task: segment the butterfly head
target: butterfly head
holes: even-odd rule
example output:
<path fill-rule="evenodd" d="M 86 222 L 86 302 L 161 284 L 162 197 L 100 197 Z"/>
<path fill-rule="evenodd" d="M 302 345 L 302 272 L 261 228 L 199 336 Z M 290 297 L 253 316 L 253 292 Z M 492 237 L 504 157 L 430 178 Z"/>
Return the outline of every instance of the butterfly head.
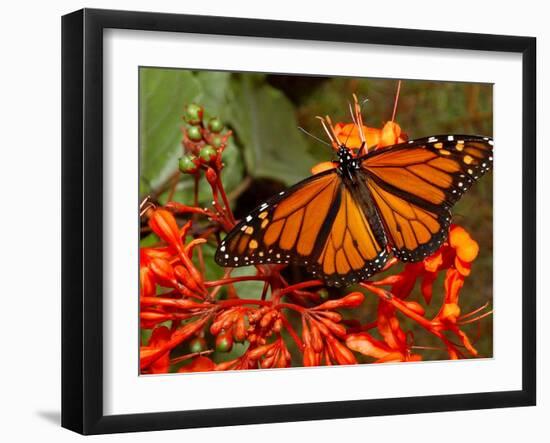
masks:
<path fill-rule="evenodd" d="M 340 145 L 337 151 L 338 160 L 340 169 L 344 171 L 352 169 L 359 169 L 359 163 L 354 155 L 351 150 L 344 145 Z"/>

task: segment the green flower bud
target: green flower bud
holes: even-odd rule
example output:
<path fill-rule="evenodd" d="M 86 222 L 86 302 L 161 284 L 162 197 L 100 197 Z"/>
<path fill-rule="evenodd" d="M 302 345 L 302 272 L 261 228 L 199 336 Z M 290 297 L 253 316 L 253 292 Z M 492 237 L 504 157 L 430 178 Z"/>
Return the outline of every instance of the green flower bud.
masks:
<path fill-rule="evenodd" d="M 210 145 L 206 145 L 200 149 L 199 155 L 204 162 L 209 162 L 213 160 L 217 155 L 217 153 L 215 149 Z"/>
<path fill-rule="evenodd" d="M 197 125 L 201 123 L 203 114 L 203 108 L 198 105 L 193 103 L 188 105 L 187 105 L 185 109 L 185 117 L 187 122 L 193 125 Z"/>
<path fill-rule="evenodd" d="M 190 173 L 190 174 L 194 173 L 198 170 L 198 166 L 195 162 L 193 156 L 189 155 L 185 155 L 179 159 L 179 165 L 178 163 L 179 168 L 182 173 Z"/>
<path fill-rule="evenodd" d="M 211 131 L 215 133 L 217 133 L 221 132 L 224 126 L 220 119 L 215 117 L 215 118 L 210 119 L 208 126 Z"/>
<path fill-rule="evenodd" d="M 189 344 L 189 348 L 191 353 L 198 353 L 203 351 L 207 349 L 207 344 L 204 338 L 200 337 L 196 337 L 190 341 Z"/>
<path fill-rule="evenodd" d="M 192 126 L 187 129 L 187 135 L 190 140 L 195 141 L 200 141 L 202 138 L 202 134 L 200 128 L 196 126 Z"/>
<path fill-rule="evenodd" d="M 214 147 L 215 148 L 220 148 L 223 143 L 223 138 L 220 136 L 216 136 L 212 138 L 212 144 Z"/>
<path fill-rule="evenodd" d="M 233 339 L 230 333 L 222 332 L 216 338 L 216 351 L 221 352 L 228 352 L 232 349 L 233 343 Z"/>
<path fill-rule="evenodd" d="M 329 299 L 329 295 L 327 291 L 323 289 L 318 292 L 318 293 L 321 300 L 325 301 Z"/>

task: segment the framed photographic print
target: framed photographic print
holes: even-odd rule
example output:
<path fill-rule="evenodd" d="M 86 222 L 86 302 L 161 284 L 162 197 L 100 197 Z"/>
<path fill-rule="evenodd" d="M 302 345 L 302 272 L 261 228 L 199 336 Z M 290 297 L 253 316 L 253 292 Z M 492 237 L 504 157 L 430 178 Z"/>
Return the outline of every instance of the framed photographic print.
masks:
<path fill-rule="evenodd" d="M 106 433 L 535 405 L 535 38 L 87 9 L 63 16 L 63 201 L 62 426 L 84 434 Z"/>

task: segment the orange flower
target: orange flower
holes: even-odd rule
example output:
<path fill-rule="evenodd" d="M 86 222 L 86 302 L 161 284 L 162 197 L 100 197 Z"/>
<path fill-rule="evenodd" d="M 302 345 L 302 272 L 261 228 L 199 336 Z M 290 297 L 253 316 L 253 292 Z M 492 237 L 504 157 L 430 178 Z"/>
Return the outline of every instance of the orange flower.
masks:
<path fill-rule="evenodd" d="M 149 341 L 148 346 L 151 350 L 156 350 L 169 341 L 171 337 L 171 333 L 169 329 L 165 326 L 161 326 L 154 329 L 151 336 Z M 170 356 L 168 351 L 152 363 L 149 368 L 151 373 L 155 374 L 162 373 L 167 373 L 169 369 L 170 361 Z"/>
<path fill-rule="evenodd" d="M 363 125 L 362 129 L 366 139 L 367 148 L 370 149 L 374 147 L 377 149 L 406 141 L 406 137 L 397 123 L 393 122 L 387 122 L 382 129 L 373 128 Z M 359 149 L 362 143 L 358 128 L 354 123 L 343 123 L 339 122 L 334 127 L 335 133 L 338 137 L 348 148 L 355 149 Z"/>
<path fill-rule="evenodd" d="M 452 225 L 450 230 L 449 241 L 451 247 L 455 249 L 456 253 L 454 264 L 456 268 L 462 275 L 467 276 L 470 274 L 471 264 L 477 256 L 479 251 L 478 243 L 472 239 L 468 232 L 458 225 Z"/>
<path fill-rule="evenodd" d="M 179 373 L 196 372 L 204 372 L 213 371 L 216 365 L 212 360 L 207 357 L 203 356 L 197 356 L 192 362 L 181 367 L 178 370 Z"/>
<path fill-rule="evenodd" d="M 369 334 L 365 332 L 360 333 L 350 334 L 346 339 L 346 344 L 351 350 L 377 359 L 381 359 L 387 357 L 391 353 L 391 349 L 383 342 L 377 340 Z"/>

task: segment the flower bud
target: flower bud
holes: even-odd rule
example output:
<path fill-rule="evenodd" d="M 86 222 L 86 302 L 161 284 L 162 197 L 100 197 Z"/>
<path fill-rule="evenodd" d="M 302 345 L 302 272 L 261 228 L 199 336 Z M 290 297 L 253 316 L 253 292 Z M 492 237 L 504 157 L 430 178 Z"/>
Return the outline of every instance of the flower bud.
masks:
<path fill-rule="evenodd" d="M 155 284 L 154 275 L 150 268 L 145 266 L 140 267 L 140 287 L 141 291 L 140 294 L 142 297 L 153 296 L 155 295 Z"/>
<path fill-rule="evenodd" d="M 205 175 L 210 185 L 213 186 L 216 184 L 217 180 L 218 177 L 216 173 L 213 169 L 209 167 L 206 171 Z"/>
<path fill-rule="evenodd" d="M 379 359 L 385 357 L 389 352 L 389 351 L 383 343 L 375 339 L 368 333 L 364 332 L 365 333 L 350 334 L 346 339 L 346 345 L 352 350 L 361 353 L 361 354 Z"/>
<path fill-rule="evenodd" d="M 316 355 L 312 348 L 308 346 L 306 346 L 303 353 L 303 365 L 306 366 L 316 366 Z"/>
<path fill-rule="evenodd" d="M 154 232 L 165 242 L 174 246 L 181 244 L 181 241 L 179 229 L 173 214 L 165 209 L 159 208 L 154 211 L 149 221 L 149 225 Z"/>
<path fill-rule="evenodd" d="M 201 140 L 202 138 L 202 134 L 200 128 L 197 126 L 192 126 L 187 129 L 187 137 L 191 140 L 196 142 Z"/>
<path fill-rule="evenodd" d="M 210 120 L 208 124 L 209 129 L 214 133 L 218 133 L 222 131 L 223 127 L 223 124 L 219 118 L 216 117 L 211 119 Z"/>
<path fill-rule="evenodd" d="M 163 259 L 156 258 L 151 260 L 150 267 L 156 277 L 158 281 L 162 286 L 174 288 L 178 286 L 175 276 L 174 271 L 172 267 L 168 261 Z"/>
<path fill-rule="evenodd" d="M 346 328 L 342 325 L 338 323 L 336 323 L 328 319 L 323 318 L 319 318 L 320 322 L 328 328 L 332 334 L 336 335 L 340 337 L 344 337 L 346 334 Z"/>
<path fill-rule="evenodd" d="M 220 333 L 216 338 L 216 351 L 221 352 L 227 352 L 231 351 L 233 344 L 233 339 L 230 333 L 224 331 L 224 332 Z"/>
<path fill-rule="evenodd" d="M 235 341 L 239 342 L 243 342 L 246 338 L 246 327 L 245 320 L 243 315 L 240 315 L 238 319 L 235 324 L 234 331 L 233 333 Z"/>
<path fill-rule="evenodd" d="M 196 282 L 191 276 L 185 267 L 181 265 L 177 265 L 174 269 L 175 275 L 180 282 L 187 287 L 195 291 L 201 292 L 201 288 L 197 284 Z"/>
<path fill-rule="evenodd" d="M 219 135 L 212 138 L 211 143 L 214 148 L 218 148 L 222 147 L 223 143 L 223 138 Z"/>
<path fill-rule="evenodd" d="M 425 312 L 424 308 L 418 303 L 413 301 L 404 301 L 403 303 L 410 309 L 417 314 L 423 316 Z"/>
<path fill-rule="evenodd" d="M 312 309 L 315 310 L 330 310 L 340 308 L 348 308 L 357 307 L 363 303 L 364 299 L 364 295 L 359 292 L 353 292 L 340 299 L 334 300 L 330 300 Z"/>
<path fill-rule="evenodd" d="M 194 157 L 190 155 L 186 155 L 182 157 L 180 157 L 178 165 L 179 169 L 182 173 L 193 174 L 197 172 L 199 168 L 198 163 Z"/>
<path fill-rule="evenodd" d="M 311 335 L 311 344 L 315 352 L 318 353 L 322 352 L 323 348 L 323 343 L 321 335 L 319 328 L 315 325 L 316 324 L 312 322 L 310 323 Z"/>
<path fill-rule="evenodd" d="M 337 340 L 331 337 L 328 342 L 329 344 L 329 350 L 332 351 L 332 354 L 337 363 L 341 365 L 357 364 L 357 361 L 354 355 L 347 347 Z"/>
<path fill-rule="evenodd" d="M 203 113 L 203 108 L 200 106 L 194 103 L 187 105 L 185 109 L 185 118 L 187 122 L 193 125 L 198 125 L 202 121 Z"/>
<path fill-rule="evenodd" d="M 207 344 L 204 338 L 202 337 L 196 337 L 189 342 L 189 346 L 190 352 L 194 353 L 198 353 L 203 351 L 207 348 Z"/>
<path fill-rule="evenodd" d="M 272 345 L 263 345 L 255 348 L 248 352 L 248 357 L 252 360 L 257 360 L 263 356 L 266 352 L 272 348 Z"/>
<path fill-rule="evenodd" d="M 212 161 L 217 157 L 217 153 L 215 149 L 210 145 L 206 145 L 200 149 L 199 155 L 202 160 L 208 163 Z"/>

